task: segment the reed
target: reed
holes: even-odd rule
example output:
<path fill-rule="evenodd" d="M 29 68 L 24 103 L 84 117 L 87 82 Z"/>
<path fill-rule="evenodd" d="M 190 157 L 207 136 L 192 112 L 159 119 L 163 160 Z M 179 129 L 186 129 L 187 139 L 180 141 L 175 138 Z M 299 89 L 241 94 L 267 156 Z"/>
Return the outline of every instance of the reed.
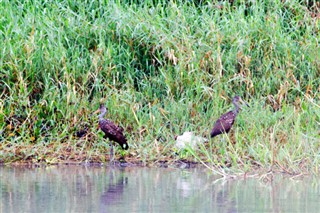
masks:
<path fill-rule="evenodd" d="M 128 161 L 150 164 L 165 161 L 171 163 L 181 159 L 202 162 L 212 168 L 232 168 L 231 171 L 251 171 L 256 167 L 281 169 L 292 173 L 301 172 L 317 172 L 319 163 L 320 82 L 319 45 L 319 3 L 315 1 L 302 2 L 297 0 L 285 2 L 274 0 L 260 2 L 238 1 L 199 1 L 185 3 L 181 1 L 129 1 L 125 4 L 119 1 L 89 1 L 75 2 L 66 0 L 45 2 L 41 1 L 15 1 L 3 0 L 0 5 L 0 56 L 0 162 L 42 162 L 53 163 L 74 161 L 79 162 L 103 162 L 108 160 L 108 146 L 97 129 L 98 118 L 92 114 L 103 99 L 109 109 L 108 117 L 125 128 L 130 146 L 129 152 L 122 153 Z M 197 149 L 187 151 L 183 157 L 174 150 L 174 136 L 190 130 L 207 138 L 217 116 L 229 109 L 230 99 L 237 94 L 250 103 L 250 108 L 241 111 L 230 135 L 215 138 Z M 80 129 L 85 133 L 82 138 L 76 136 Z"/>

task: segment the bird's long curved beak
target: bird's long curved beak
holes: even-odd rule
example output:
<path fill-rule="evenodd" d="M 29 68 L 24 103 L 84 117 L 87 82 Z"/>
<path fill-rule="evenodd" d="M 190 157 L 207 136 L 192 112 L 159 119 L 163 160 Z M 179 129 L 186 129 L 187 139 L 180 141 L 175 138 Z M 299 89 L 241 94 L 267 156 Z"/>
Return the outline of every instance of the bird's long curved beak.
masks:
<path fill-rule="evenodd" d="M 93 114 L 96 114 L 100 112 L 100 109 L 96 110 Z"/>
<path fill-rule="evenodd" d="M 241 99 L 240 100 L 241 104 L 246 105 L 248 107 L 250 107 L 250 105 L 245 101 Z"/>

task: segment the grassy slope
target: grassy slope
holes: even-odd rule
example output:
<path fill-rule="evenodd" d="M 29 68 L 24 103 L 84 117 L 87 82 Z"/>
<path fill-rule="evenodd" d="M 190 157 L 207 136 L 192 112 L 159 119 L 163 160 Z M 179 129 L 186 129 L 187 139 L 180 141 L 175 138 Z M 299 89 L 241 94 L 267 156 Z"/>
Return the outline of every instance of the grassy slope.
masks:
<path fill-rule="evenodd" d="M 52 163 L 62 161 L 106 161 L 108 146 L 97 129 L 97 117 L 92 115 L 102 98 L 110 109 L 109 117 L 125 128 L 131 147 L 129 153 L 125 153 L 127 160 L 149 162 L 184 159 L 207 162 L 215 168 L 231 166 L 232 171 L 250 171 L 256 164 L 268 169 L 272 164 L 290 172 L 318 171 L 320 122 L 319 91 L 320 84 L 319 55 L 319 18 L 315 18 L 320 8 L 307 6 L 296 1 L 285 2 L 271 1 L 250 4 L 221 2 L 198 5 L 182 3 L 170 3 L 166 5 L 147 3 L 142 5 L 113 3 L 106 1 L 98 3 L 87 2 L 75 4 L 71 1 L 56 1 L 44 4 L 27 1 L 22 2 L 6 0 L 1 2 L 0 37 L 1 54 L 0 61 L 0 162 L 25 161 Z M 239 94 L 250 103 L 251 107 L 242 111 L 229 137 L 223 136 L 215 138 L 203 147 L 176 155 L 174 148 L 174 136 L 188 130 L 207 137 L 215 119 L 230 108 L 230 97 Z M 87 134 L 81 138 L 74 136 L 79 129 L 86 129 Z"/>

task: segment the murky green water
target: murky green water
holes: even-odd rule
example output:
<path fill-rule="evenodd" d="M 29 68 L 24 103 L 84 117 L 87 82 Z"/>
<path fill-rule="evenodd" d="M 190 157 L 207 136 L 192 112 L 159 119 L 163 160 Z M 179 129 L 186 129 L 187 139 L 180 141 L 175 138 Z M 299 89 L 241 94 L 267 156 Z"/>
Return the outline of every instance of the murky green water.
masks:
<path fill-rule="evenodd" d="M 320 191 L 318 179 L 305 178 L 301 180 L 293 180 L 279 176 L 271 182 L 265 182 L 255 178 L 243 180 L 232 180 L 218 179 L 214 176 L 201 169 L 192 169 L 188 170 L 157 168 L 127 168 L 119 169 L 106 167 L 66 166 L 51 166 L 39 168 L 13 167 L 0 167 L 0 212 L 6 213 L 11 212 L 120 212 L 320 212 Z"/>

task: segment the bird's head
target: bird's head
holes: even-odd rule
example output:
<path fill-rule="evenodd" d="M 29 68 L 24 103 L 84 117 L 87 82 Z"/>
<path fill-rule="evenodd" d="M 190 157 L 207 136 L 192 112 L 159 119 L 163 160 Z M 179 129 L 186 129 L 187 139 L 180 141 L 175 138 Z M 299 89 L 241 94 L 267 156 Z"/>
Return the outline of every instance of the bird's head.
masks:
<path fill-rule="evenodd" d="M 232 101 L 233 104 L 241 104 L 245 105 L 249 107 L 248 103 L 243 100 L 240 96 L 235 96 Z"/>
<path fill-rule="evenodd" d="M 242 100 L 240 96 L 235 96 L 232 101 L 234 104 L 237 103 L 238 103 Z"/>
<path fill-rule="evenodd" d="M 249 107 L 248 103 L 242 100 L 243 99 L 239 96 L 235 96 L 232 101 L 232 103 L 235 105 L 237 113 L 238 111 L 241 106 L 241 105 L 245 105 Z"/>
<path fill-rule="evenodd" d="M 100 104 L 99 111 L 102 113 L 107 112 L 107 109 L 104 104 Z"/>
<path fill-rule="evenodd" d="M 103 118 L 106 113 L 107 113 L 107 109 L 104 104 L 100 104 L 100 105 L 99 109 L 94 112 L 94 114 L 100 113 L 99 118 Z"/>

